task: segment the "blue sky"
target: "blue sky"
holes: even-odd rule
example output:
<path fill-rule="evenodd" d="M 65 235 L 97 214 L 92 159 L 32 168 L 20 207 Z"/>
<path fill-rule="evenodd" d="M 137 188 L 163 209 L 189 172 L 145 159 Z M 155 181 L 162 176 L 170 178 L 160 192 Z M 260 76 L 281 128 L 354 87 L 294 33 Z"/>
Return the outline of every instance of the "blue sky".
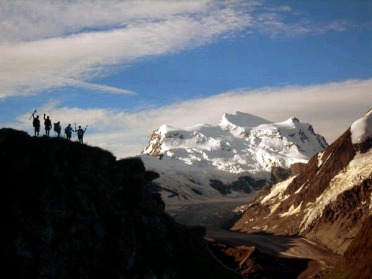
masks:
<path fill-rule="evenodd" d="M 122 1 L 58 1 L 46 0 L 12 1 L 0 0 L 0 121 L 0 125 L 25 130 L 32 134 L 32 126 L 28 118 L 33 109 L 49 114 L 53 121 L 61 121 L 63 125 L 74 123 L 89 125 L 86 142 L 112 150 L 118 158 L 138 154 L 146 144 L 153 130 L 163 124 L 181 127 L 204 123 L 217 124 L 223 113 L 232 113 L 238 110 L 257 115 L 272 121 L 281 121 L 296 115 L 301 121 L 308 122 L 331 142 L 372 106 L 372 3 L 368 1 L 163 1 L 152 0 Z"/>

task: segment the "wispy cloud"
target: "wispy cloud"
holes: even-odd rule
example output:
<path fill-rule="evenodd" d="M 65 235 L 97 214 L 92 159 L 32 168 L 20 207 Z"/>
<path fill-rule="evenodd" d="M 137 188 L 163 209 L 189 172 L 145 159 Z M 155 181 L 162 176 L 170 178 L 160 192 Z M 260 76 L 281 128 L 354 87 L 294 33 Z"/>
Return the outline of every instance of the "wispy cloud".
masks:
<path fill-rule="evenodd" d="M 178 5 L 171 1 L 114 1 L 112 6 L 98 1 L 69 1 L 69 5 L 60 6 L 66 2 L 47 1 L 44 9 L 37 10 L 26 1 L 15 1 L 16 5 L 12 5 L 2 11 L 8 11 L 14 16 L 27 18 L 16 22 L 14 31 L 11 26 L 13 18 L 3 12 L 5 18 L 0 27 L 12 32 L 3 31 L 0 46 L 0 80 L 2 87 L 0 98 L 18 95 L 29 95 L 42 90 L 70 85 L 72 79 L 88 86 L 88 81 L 102 74 L 108 66 L 130 64 L 137 60 L 152 56 L 177 52 L 188 48 L 192 48 L 209 43 L 220 36 L 239 30 L 245 26 L 249 25 L 249 16 L 235 9 L 228 7 L 207 9 L 208 1 L 197 1 L 183 2 Z M 104 86 L 96 87 L 108 92 L 128 94 L 125 89 L 118 88 L 113 90 Z M 88 11 L 82 18 L 72 10 L 79 9 Z M 29 24 L 33 27 L 26 33 L 23 28 Z M 55 14 L 57 24 L 51 22 Z M 129 11 L 125 10 L 130 6 Z"/>
<path fill-rule="evenodd" d="M 86 137 L 88 143 L 110 150 L 118 157 L 124 157 L 139 154 L 148 142 L 152 131 L 165 124 L 177 127 L 187 127 L 202 123 L 217 125 L 223 113 L 233 113 L 237 110 L 253 114 L 274 122 L 283 121 L 292 116 L 296 116 L 303 122 L 308 122 L 312 124 L 316 132 L 322 134 L 330 143 L 339 136 L 356 120 L 361 117 L 371 107 L 369 102 L 372 98 L 372 79 L 369 80 L 352 80 L 344 82 L 332 83 L 310 86 L 292 86 L 280 88 L 269 88 L 257 90 L 249 90 L 245 89 L 222 93 L 217 96 L 174 104 L 169 106 L 140 111 L 135 113 L 127 113 L 119 111 L 100 109 L 87 109 L 60 107 L 57 102 L 53 102 L 40 109 L 40 113 L 47 112 L 52 112 L 50 116 L 53 121 L 60 121 L 65 125 L 77 122 L 77 125 L 88 126 Z M 29 115 L 19 115 L 17 124 L 12 122 L 11 126 L 26 130 L 32 134 L 31 124 L 28 120 Z"/>
<path fill-rule="evenodd" d="M 270 7 L 263 5 L 254 12 L 254 25 L 251 27 L 258 32 L 262 32 L 267 34 L 273 38 L 280 36 L 285 36 L 290 38 L 309 35 L 323 34 L 329 32 L 342 32 L 356 26 L 344 19 L 322 22 L 316 22 L 305 17 L 305 15 L 299 16 L 295 16 L 296 12 L 292 10 L 289 6 L 282 6 Z"/>
<path fill-rule="evenodd" d="M 301 19 L 289 23 L 286 17 L 294 13 L 289 6 L 269 6 L 260 1 L 227 1 L 199 0 L 183 1 L 149 0 L 138 1 L 132 0 L 90 1 L 14 0 L 12 1 L 0 1 L 0 99 L 12 96 L 22 96 L 36 94 L 45 90 L 67 86 L 73 81 L 81 86 L 98 89 L 109 93 L 129 95 L 125 88 L 114 88 L 94 83 L 94 79 L 103 75 L 113 66 L 127 66 L 141 59 L 178 52 L 208 44 L 218 39 L 236 35 L 240 31 L 245 30 L 247 34 L 254 32 L 266 33 L 273 37 L 283 34 L 290 37 L 315 33 L 322 33 L 330 31 L 342 31 L 350 25 L 344 21 L 327 22 L 322 25 Z"/>
<path fill-rule="evenodd" d="M 65 1 L 43 0 L 12 0 L 12 1 L 0 1 L 0 36 L 3 41 L 10 41 L 14 42 L 25 41 L 32 41 L 66 36 L 79 33 L 101 31 L 115 28 L 119 28 L 140 23 L 165 19 L 175 15 L 200 13 L 207 10 L 210 1 L 202 0 L 178 1 L 150 0 L 143 0 L 139 1 L 135 0 L 84 1 L 74 0 Z"/>
<path fill-rule="evenodd" d="M 136 93 L 132 91 L 114 87 L 105 85 L 90 83 L 82 81 L 76 80 L 71 80 L 69 85 L 72 86 L 90 90 L 97 91 L 107 92 L 109 93 L 123 95 L 135 95 Z"/>

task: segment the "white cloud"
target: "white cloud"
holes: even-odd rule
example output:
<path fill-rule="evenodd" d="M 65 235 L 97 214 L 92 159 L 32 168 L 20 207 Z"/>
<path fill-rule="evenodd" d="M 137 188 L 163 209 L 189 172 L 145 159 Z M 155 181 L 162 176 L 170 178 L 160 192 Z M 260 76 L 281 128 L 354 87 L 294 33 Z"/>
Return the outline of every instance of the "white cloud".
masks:
<path fill-rule="evenodd" d="M 93 32 L 102 29 L 109 29 L 115 27 L 123 27 L 127 25 L 135 25 L 140 22 L 147 22 L 157 20 L 162 20 L 171 16 L 182 14 L 189 14 L 200 13 L 207 10 L 210 1 L 202 0 L 179 1 L 157 0 L 111 0 L 107 1 L 101 0 L 96 1 L 90 0 L 81 1 L 77 0 L 64 1 L 46 0 L 14 0 L 10 1 L 0 1 L 0 36 L 3 40 L 16 42 L 21 41 L 32 41 L 50 38 L 61 37 L 75 33 L 88 32 Z"/>
<path fill-rule="evenodd" d="M 2 2 L 4 19 L 0 25 L 1 32 L 0 54 L 0 81 L 1 85 L 0 98 L 19 95 L 28 95 L 48 89 L 74 85 L 79 83 L 89 87 L 87 82 L 102 74 L 108 66 L 126 65 L 147 57 L 172 53 L 206 44 L 221 36 L 234 32 L 250 24 L 250 16 L 228 6 L 219 9 L 208 5 L 208 1 L 177 2 L 169 1 L 114 1 L 110 5 L 103 1 L 72 1 L 70 5 L 65 5 L 56 1 L 47 1 L 45 6 L 40 2 L 15 1 L 16 4 L 8 6 Z M 125 89 L 94 86 L 107 92 L 128 94 Z M 12 22 L 14 16 L 22 18 L 17 20 L 13 31 Z"/>
<path fill-rule="evenodd" d="M 372 80 L 357 80 L 335 83 L 331 83 L 305 87 L 301 86 L 295 87 L 271 88 L 256 90 L 244 90 L 227 92 L 213 97 L 184 102 L 165 107 L 131 113 L 100 109 L 88 109 L 60 107 L 55 101 L 40 109 L 40 112 L 47 111 L 52 112 L 51 117 L 53 121 L 59 120 L 64 125 L 78 121 L 77 125 L 89 125 L 85 140 L 90 144 L 102 147 L 111 151 L 119 158 L 139 154 L 149 141 L 152 131 L 158 128 L 162 123 L 178 127 L 185 127 L 203 123 L 217 125 L 223 113 L 232 113 L 239 111 L 250 113 L 274 122 L 283 121 L 292 116 L 298 117 L 301 121 L 312 124 L 316 132 L 322 134 L 330 143 L 338 137 L 356 120 L 363 116 L 367 112 L 371 105 L 369 101 L 372 100 Z M 28 121 L 29 115 L 20 115 L 17 122 L 10 126 L 26 130 L 32 135 L 32 129 L 30 121 Z"/>
<path fill-rule="evenodd" d="M 259 1 L 228 1 L 200 0 L 182 1 L 160 0 L 137 0 L 85 1 L 73 0 L 65 1 L 43 0 L 15 0 L 11 1 L 0 1 L 0 99 L 12 96 L 21 96 L 37 94 L 45 90 L 79 84 L 107 92 L 126 95 L 130 92 L 123 88 L 112 88 L 105 85 L 89 84 L 96 78 L 106 74 L 112 66 L 127 66 L 141 59 L 152 56 L 164 55 L 205 45 L 223 37 L 234 35 L 244 29 L 246 34 L 253 32 L 267 33 L 274 37 L 283 34 L 290 36 L 305 35 L 311 33 L 322 33 L 330 31 L 343 31 L 349 24 L 344 21 L 335 21 L 321 25 L 299 19 L 295 22 L 288 23 L 285 18 L 295 12 L 288 6 L 268 6 Z"/>

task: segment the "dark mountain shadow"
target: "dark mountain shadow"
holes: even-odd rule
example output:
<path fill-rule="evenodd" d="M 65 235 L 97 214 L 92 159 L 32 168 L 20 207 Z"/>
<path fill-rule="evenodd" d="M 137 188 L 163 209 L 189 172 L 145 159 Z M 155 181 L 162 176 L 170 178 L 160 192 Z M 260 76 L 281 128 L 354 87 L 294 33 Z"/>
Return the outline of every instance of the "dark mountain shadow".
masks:
<path fill-rule="evenodd" d="M 0 129 L 0 268 L 2 274 L 10 274 L 12 278 L 185 278 L 242 278 L 239 275 L 217 262 L 207 249 L 203 236 L 203 230 L 188 227 L 177 224 L 164 211 L 164 204 L 159 195 L 150 192 L 150 180 L 157 175 L 153 173 L 147 173 L 141 160 L 136 158 L 117 160 L 111 153 L 101 149 L 62 139 L 45 137 L 38 138 L 30 137 L 24 132 L 8 129 Z"/>

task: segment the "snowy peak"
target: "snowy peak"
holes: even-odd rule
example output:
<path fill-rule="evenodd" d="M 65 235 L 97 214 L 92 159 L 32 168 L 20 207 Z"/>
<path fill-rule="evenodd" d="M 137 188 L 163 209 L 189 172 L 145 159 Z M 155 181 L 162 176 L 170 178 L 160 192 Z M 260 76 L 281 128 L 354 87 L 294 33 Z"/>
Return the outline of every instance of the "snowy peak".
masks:
<path fill-rule="evenodd" d="M 306 123 L 301 123 L 299 119 L 295 117 L 292 117 L 287 120 L 283 122 L 277 123 L 269 124 L 269 129 L 277 131 L 280 137 L 286 138 L 289 142 L 293 142 L 302 151 L 307 154 L 314 154 L 327 147 L 328 145 L 324 137 L 320 135 L 315 133 L 313 128 L 310 124 Z M 260 130 L 267 128 L 267 125 L 262 125 L 255 129 Z"/>
<path fill-rule="evenodd" d="M 351 131 L 351 135 L 352 143 L 355 144 L 360 144 L 368 140 L 368 139 L 372 139 L 372 109 L 370 109 L 368 113 L 363 117 L 359 119 L 352 124 L 350 129 Z"/>
<path fill-rule="evenodd" d="M 260 125 L 263 124 L 272 123 L 267 120 L 253 115 L 241 112 L 237 112 L 233 114 L 231 114 L 225 113 L 222 117 L 219 125 L 224 128 L 231 127 L 255 127 Z"/>
<path fill-rule="evenodd" d="M 147 169 L 152 170 L 160 174 L 157 183 L 161 186 L 163 199 L 168 197 L 183 200 L 221 198 L 221 195 L 240 196 L 261 188 L 272 181 L 272 169 L 279 169 L 288 170 L 293 163 L 306 163 L 316 153 L 323 150 L 328 145 L 322 136 L 315 134 L 311 126 L 306 123 L 302 123 L 296 118 L 291 118 L 283 122 L 273 123 L 262 118 L 244 113 L 238 112 L 234 114 L 224 114 L 219 125 L 201 124 L 184 128 L 177 128 L 165 125 L 154 131 L 149 142 L 141 157 Z"/>
<path fill-rule="evenodd" d="M 315 133 L 311 125 L 304 123 L 293 117 L 283 122 L 273 123 L 259 117 L 241 112 L 233 114 L 224 114 L 218 126 L 202 124 L 186 128 L 176 128 L 165 125 L 154 131 L 148 145 L 142 153 L 154 156 L 166 156 L 198 168 L 206 166 L 232 173 L 257 173 L 270 171 L 273 166 L 288 168 L 291 164 L 299 162 L 306 162 L 316 153 L 326 148 L 327 144 L 323 137 Z"/>
<path fill-rule="evenodd" d="M 213 137 L 219 134 L 219 133 L 216 134 L 215 128 L 209 125 L 205 124 L 202 124 L 191 127 L 185 128 L 176 128 L 166 125 L 162 125 L 160 128 L 153 132 L 152 136 L 148 145 L 142 153 L 147 154 L 154 156 L 158 156 L 166 154 L 171 155 L 172 150 L 183 150 L 196 149 L 214 151 L 212 150 L 220 149 L 222 143 L 215 141 Z"/>

